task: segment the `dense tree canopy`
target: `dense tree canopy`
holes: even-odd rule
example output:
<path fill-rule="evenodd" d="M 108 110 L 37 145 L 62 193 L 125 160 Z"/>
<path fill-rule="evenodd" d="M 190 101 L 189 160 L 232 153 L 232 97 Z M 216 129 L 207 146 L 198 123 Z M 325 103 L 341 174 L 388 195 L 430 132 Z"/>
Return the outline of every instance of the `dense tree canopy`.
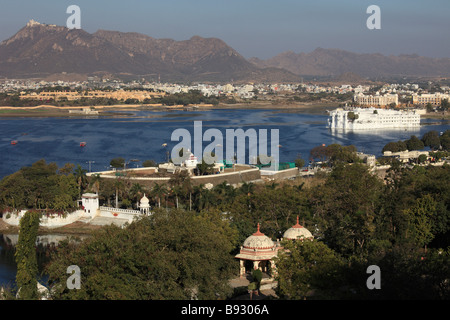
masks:
<path fill-rule="evenodd" d="M 196 214 L 192 212 L 173 210 L 155 212 L 152 216 L 143 218 L 134 222 L 124 229 L 111 225 L 95 233 L 88 239 L 78 244 L 66 242 L 60 245 L 47 269 L 49 280 L 55 299 L 92 299 L 96 300 L 113 299 L 209 299 L 225 298 L 232 293 L 227 281 L 234 271 L 230 252 L 236 244 L 236 234 L 218 214 Z M 80 266 L 82 286 L 80 290 L 68 290 L 65 285 L 67 277 L 66 271 L 67 265 L 76 265 Z"/>
<path fill-rule="evenodd" d="M 77 205 L 76 201 L 78 198 L 81 185 L 77 183 L 74 173 L 58 170 L 58 166 L 53 163 L 48 164 L 43 160 L 39 160 L 29 167 L 24 167 L 17 172 L 4 178 L 0 182 L 0 209 L 7 212 L 8 208 L 21 209 L 44 209 L 61 212 L 74 210 Z"/>

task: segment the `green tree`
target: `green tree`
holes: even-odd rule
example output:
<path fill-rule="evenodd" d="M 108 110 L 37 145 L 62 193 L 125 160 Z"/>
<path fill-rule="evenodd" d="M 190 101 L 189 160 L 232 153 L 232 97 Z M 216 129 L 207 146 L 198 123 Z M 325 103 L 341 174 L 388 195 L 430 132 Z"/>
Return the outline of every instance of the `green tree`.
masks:
<path fill-rule="evenodd" d="M 449 103 L 448 99 L 442 99 L 441 103 L 441 107 L 443 111 L 448 111 L 448 110 L 450 107 L 450 101 Z"/>
<path fill-rule="evenodd" d="M 214 165 L 206 162 L 204 161 L 206 160 L 202 159 L 202 162 L 198 164 L 197 165 L 197 171 L 199 175 L 204 175 L 211 174 L 213 173 L 213 169 Z"/>
<path fill-rule="evenodd" d="M 295 166 L 300 169 L 301 168 L 303 168 L 305 164 L 305 162 L 302 158 L 298 157 L 297 158 L 295 161 Z"/>
<path fill-rule="evenodd" d="M 114 168 L 118 169 L 122 168 L 123 169 L 125 165 L 125 159 L 121 157 L 119 157 L 112 159 L 110 162 L 110 166 Z"/>
<path fill-rule="evenodd" d="M 422 139 L 421 139 L 424 145 L 430 147 L 432 150 L 439 149 L 440 145 L 440 141 L 438 132 L 434 130 L 428 132 L 423 135 Z"/>
<path fill-rule="evenodd" d="M 138 208 L 140 199 L 143 197 L 145 191 L 142 185 L 138 183 L 134 183 L 131 187 L 128 193 L 130 197 L 134 200 L 136 204 L 136 208 Z"/>
<path fill-rule="evenodd" d="M 19 299 L 30 300 L 38 299 L 37 280 L 38 269 L 36 253 L 36 242 L 40 219 L 38 211 L 27 211 L 20 220 L 19 239 L 16 248 L 15 258 L 17 266 L 16 284 L 19 290 Z"/>
<path fill-rule="evenodd" d="M 157 165 L 155 161 L 153 160 L 145 160 L 142 164 L 143 167 L 157 167 Z"/>
<path fill-rule="evenodd" d="M 58 169 L 57 165 L 53 163 L 47 164 L 44 160 L 40 160 L 27 167 L 23 167 L 18 171 L 11 175 L 7 176 L 0 181 L 0 208 L 9 207 L 16 209 L 46 209 L 67 210 L 75 207 L 75 201 L 79 196 L 77 182 L 74 174 L 64 170 Z"/>
<path fill-rule="evenodd" d="M 423 143 L 419 138 L 414 135 L 412 135 L 409 140 L 405 141 L 407 148 L 409 151 L 416 150 L 421 150 L 424 148 L 424 144 Z"/>
<path fill-rule="evenodd" d="M 450 151 L 450 129 L 447 129 L 440 137 L 440 144 L 444 150 Z"/>
<path fill-rule="evenodd" d="M 77 167 L 74 172 L 75 177 L 78 184 L 79 194 L 80 199 L 81 197 L 82 191 L 83 191 L 87 183 L 87 178 L 86 174 L 87 170 L 83 169 L 78 163 Z"/>
<path fill-rule="evenodd" d="M 404 151 L 407 150 L 407 146 L 405 142 L 401 141 L 397 141 L 399 142 L 390 142 L 385 145 L 382 150 L 383 153 L 387 151 L 396 152 Z"/>
<path fill-rule="evenodd" d="M 416 200 L 415 204 L 411 207 L 405 210 L 405 213 L 408 218 L 409 222 L 409 229 L 410 233 L 409 235 L 413 240 L 415 244 L 421 247 L 425 247 L 432 240 L 434 236 L 432 232 L 433 226 L 433 217 L 436 213 L 436 203 L 430 194 Z"/>
<path fill-rule="evenodd" d="M 383 182 L 370 172 L 367 166 L 360 164 L 352 165 L 340 165 L 334 168 L 324 184 L 317 187 L 312 191 L 309 200 L 317 220 L 320 231 L 319 236 L 323 238 L 327 245 L 338 253 L 348 258 L 353 256 L 364 259 L 367 254 L 368 244 L 373 239 L 376 228 L 375 220 L 380 202 L 380 196 L 383 190 Z"/>
<path fill-rule="evenodd" d="M 157 203 L 159 209 L 161 206 L 161 198 L 165 198 L 168 194 L 168 190 L 166 186 L 165 185 L 161 185 L 157 183 L 156 182 L 151 191 L 152 198 L 153 197 L 158 201 Z"/>
<path fill-rule="evenodd" d="M 353 121 L 359 118 L 359 115 L 354 113 L 355 112 L 350 111 L 350 113 L 349 111 L 347 115 L 348 119 L 349 119 Z"/>
<path fill-rule="evenodd" d="M 125 228 L 110 225 L 92 233 L 91 237 L 79 243 L 66 241 L 60 244 L 57 251 L 52 254 L 51 259 L 45 270 L 49 277 L 49 284 L 52 289 L 53 299 L 84 300 L 157 300 L 222 299 L 230 297 L 232 290 L 228 281 L 235 271 L 235 261 L 230 252 L 236 245 L 236 233 L 220 215 L 211 213 L 198 215 L 192 211 L 170 210 L 156 210 L 153 215 L 135 221 Z M 66 270 L 68 265 L 77 264 L 82 271 L 82 284 L 80 290 L 69 290 L 66 285 L 67 277 Z"/>
<path fill-rule="evenodd" d="M 274 260 L 277 267 L 278 276 L 277 277 L 279 294 L 285 298 L 294 300 L 305 299 L 309 296 L 328 299 L 336 297 L 336 292 L 341 284 L 341 275 L 342 261 L 334 251 L 329 248 L 321 241 L 313 240 L 315 241 L 283 241 L 282 244 L 285 250 L 281 251 Z"/>

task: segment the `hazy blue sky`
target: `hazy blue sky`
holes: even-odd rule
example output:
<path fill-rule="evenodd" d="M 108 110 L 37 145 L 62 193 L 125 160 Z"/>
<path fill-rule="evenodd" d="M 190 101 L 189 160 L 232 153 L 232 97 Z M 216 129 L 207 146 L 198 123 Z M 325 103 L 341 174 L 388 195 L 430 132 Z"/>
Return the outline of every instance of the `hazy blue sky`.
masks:
<path fill-rule="evenodd" d="M 450 0 L 271 0 L 168 0 L 164 1 L 138 0 L 117 1 L 113 0 L 0 0 L 0 41 L 10 38 L 31 19 L 50 24 L 65 25 L 68 17 L 66 10 L 69 5 L 78 5 L 81 9 L 81 27 L 91 33 L 101 29 L 143 33 L 156 38 L 171 38 L 177 40 L 186 40 L 195 35 L 220 38 L 247 58 L 255 56 L 264 59 L 289 50 L 296 52 L 312 52 L 316 47 L 329 48 L 337 48 L 360 53 L 405 54 L 416 54 L 433 57 L 450 57 Z M 378 5 L 381 10 L 381 30 L 369 30 L 366 26 L 366 21 L 370 15 L 365 12 L 370 5 Z"/>

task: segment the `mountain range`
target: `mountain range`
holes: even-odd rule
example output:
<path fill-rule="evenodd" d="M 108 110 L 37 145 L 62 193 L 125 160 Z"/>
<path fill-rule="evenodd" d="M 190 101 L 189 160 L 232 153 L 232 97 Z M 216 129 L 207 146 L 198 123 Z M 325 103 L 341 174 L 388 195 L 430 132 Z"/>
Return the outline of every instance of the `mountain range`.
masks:
<path fill-rule="evenodd" d="M 61 73 L 93 75 L 110 74 L 121 77 L 159 78 L 164 81 L 299 81 L 299 76 L 285 70 L 269 67 L 260 68 L 251 63 L 220 39 L 195 36 L 188 40 L 178 41 L 167 39 L 155 39 L 144 34 L 101 30 L 91 34 L 81 29 L 71 29 L 61 26 L 42 24 L 32 20 L 12 37 L 0 43 L 0 77 L 17 78 L 39 78 Z"/>
<path fill-rule="evenodd" d="M 420 56 L 415 54 L 409 55 L 404 54 L 396 56 L 393 55 L 387 56 L 377 53 L 373 54 L 365 54 L 355 53 L 338 49 L 328 49 L 318 48 L 310 53 L 295 53 L 291 51 L 285 52 L 266 60 L 255 58 L 248 59 L 253 63 L 260 68 L 273 67 L 285 69 L 290 71 L 295 74 L 306 76 L 326 76 L 337 77 L 346 73 L 352 73 L 369 79 L 382 78 L 405 77 L 450 77 L 450 58 L 432 58 Z"/>
<path fill-rule="evenodd" d="M 194 36 L 188 40 L 156 39 L 140 33 L 127 33 L 116 31 L 99 30 L 92 34 L 80 29 L 71 29 L 61 26 L 42 24 L 32 20 L 12 37 L 0 43 L 0 78 L 43 78 L 58 74 L 69 74 L 85 76 L 94 75 L 111 75 L 121 78 L 139 77 L 149 80 L 175 81 L 248 82 L 300 82 L 303 76 L 322 76 L 339 78 L 346 74 L 370 79 L 402 76 L 421 77 L 450 77 L 450 58 L 439 59 L 410 55 L 386 56 L 379 54 L 361 54 L 335 49 L 325 49 L 319 48 L 310 53 L 285 52 L 266 60 L 256 58 L 246 59 L 220 39 Z"/>

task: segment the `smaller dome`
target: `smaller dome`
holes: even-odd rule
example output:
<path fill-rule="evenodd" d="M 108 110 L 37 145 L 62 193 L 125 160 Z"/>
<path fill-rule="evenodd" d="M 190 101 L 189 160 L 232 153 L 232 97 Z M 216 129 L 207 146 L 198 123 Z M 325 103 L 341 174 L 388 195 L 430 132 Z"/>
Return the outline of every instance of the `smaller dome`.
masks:
<path fill-rule="evenodd" d="M 147 205 L 149 204 L 149 200 L 146 196 L 145 193 L 144 195 L 141 199 L 140 202 L 141 208 L 143 205 Z"/>
<path fill-rule="evenodd" d="M 297 215 L 297 224 L 286 230 L 283 236 L 286 239 L 292 240 L 301 239 L 310 239 L 314 238 L 310 231 L 299 224 L 299 219 Z"/>

